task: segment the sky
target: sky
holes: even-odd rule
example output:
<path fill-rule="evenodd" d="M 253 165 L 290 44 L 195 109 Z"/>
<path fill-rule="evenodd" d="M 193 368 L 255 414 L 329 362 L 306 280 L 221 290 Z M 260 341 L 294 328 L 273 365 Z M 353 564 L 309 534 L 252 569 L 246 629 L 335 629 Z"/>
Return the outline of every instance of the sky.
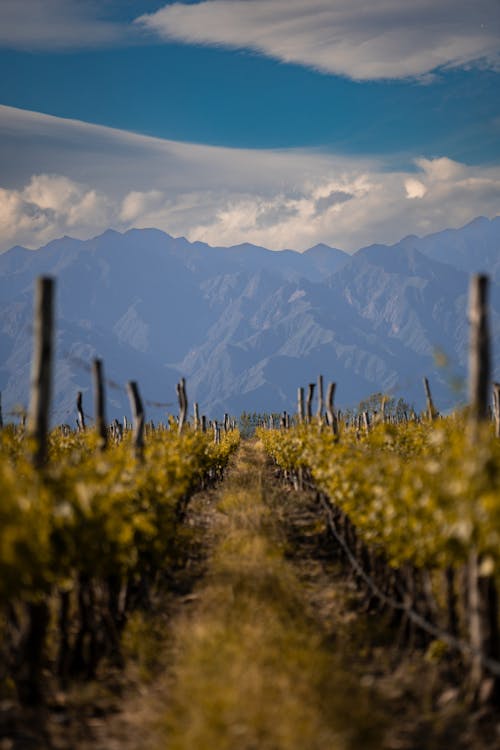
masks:
<path fill-rule="evenodd" d="M 410 233 L 420 235 L 462 225 L 479 215 L 493 217 L 500 213 L 500 0 L 275 0 L 194 0 L 185 3 L 160 0 L 0 0 L 0 252 L 18 243 L 34 249 L 61 235 L 89 238 L 109 228 L 156 227 L 173 234 L 224 246 L 248 241 L 274 249 L 305 249 L 321 242 L 350 251 L 374 242 L 391 243 Z"/>

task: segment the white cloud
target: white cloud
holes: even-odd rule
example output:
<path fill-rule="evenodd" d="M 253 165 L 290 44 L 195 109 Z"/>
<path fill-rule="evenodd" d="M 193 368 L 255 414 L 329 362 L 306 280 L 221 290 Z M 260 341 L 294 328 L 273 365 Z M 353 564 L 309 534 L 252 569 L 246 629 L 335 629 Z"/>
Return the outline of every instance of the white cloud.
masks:
<path fill-rule="evenodd" d="M 105 46 L 120 41 L 132 35 L 124 24 L 115 23 L 103 16 L 103 3 L 94 0 L 21 0 L 0 0 L 0 46 L 24 49 L 68 49 Z"/>
<path fill-rule="evenodd" d="M 445 158 L 419 158 L 405 171 L 381 160 L 347 158 L 317 151 L 228 149 L 172 142 L 0 106 L 0 251 L 18 243 L 35 248 L 64 233 L 85 239 L 110 227 L 117 229 L 153 226 L 174 234 L 219 245 L 252 242 L 276 249 L 287 247 L 302 250 L 321 241 L 350 251 L 372 242 L 395 242 L 408 233 L 422 234 L 462 225 L 478 215 L 496 216 L 500 207 L 500 166 L 471 166 Z"/>
<path fill-rule="evenodd" d="M 423 183 L 419 180 L 411 177 L 405 180 L 405 187 L 408 199 L 419 199 L 424 197 L 427 191 L 427 189 Z"/>
<path fill-rule="evenodd" d="M 70 180 L 64 175 L 34 175 L 22 190 L 0 188 L 0 246 L 15 244 L 39 245 L 68 232 L 85 236 L 93 233 L 96 227 L 103 228 L 113 219 L 113 203 L 106 195 Z"/>
<path fill-rule="evenodd" d="M 486 65 L 498 69 L 500 57 L 500 8 L 498 0 L 415 0 L 406 3 L 399 0 L 306 0 L 206 0 L 195 4 L 174 3 L 137 19 L 136 23 L 168 40 L 178 40 L 188 43 L 252 49 L 286 63 L 296 63 L 324 71 L 361 80 L 423 76 L 443 66 Z"/>

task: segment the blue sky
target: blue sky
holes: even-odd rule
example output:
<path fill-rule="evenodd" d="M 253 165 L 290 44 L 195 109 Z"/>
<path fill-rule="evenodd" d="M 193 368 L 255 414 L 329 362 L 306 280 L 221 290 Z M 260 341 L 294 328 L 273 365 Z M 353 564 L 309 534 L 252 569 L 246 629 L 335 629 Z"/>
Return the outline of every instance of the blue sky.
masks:
<path fill-rule="evenodd" d="M 371 241 L 390 242 L 411 231 L 420 234 L 462 224 L 479 214 L 497 215 L 500 195 L 500 5 L 498 0 L 413 0 L 412 4 L 398 0 L 227 0 L 169 3 L 159 0 L 1 0 L 0 17 L 0 249 L 18 242 L 34 247 L 62 233 L 89 236 L 111 226 L 120 229 L 154 224 L 169 232 L 221 244 L 251 241 L 269 246 L 302 249 L 320 241 L 352 250 Z"/>

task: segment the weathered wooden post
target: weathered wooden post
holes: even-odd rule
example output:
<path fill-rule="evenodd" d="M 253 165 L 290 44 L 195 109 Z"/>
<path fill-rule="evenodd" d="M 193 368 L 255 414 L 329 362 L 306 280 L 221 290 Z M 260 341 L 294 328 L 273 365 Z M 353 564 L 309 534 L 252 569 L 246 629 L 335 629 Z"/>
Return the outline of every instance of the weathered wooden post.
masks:
<path fill-rule="evenodd" d="M 133 420 L 133 440 L 136 456 L 139 460 L 143 460 L 144 442 L 144 431 L 145 417 L 144 410 L 137 383 L 134 381 L 127 382 L 127 388 Z"/>
<path fill-rule="evenodd" d="M 495 430 L 495 434 L 497 438 L 500 438 L 500 383 L 495 382 L 493 385 L 493 398 L 494 408 Z"/>
<path fill-rule="evenodd" d="M 92 373 L 94 397 L 94 411 L 95 427 L 98 437 L 98 444 L 101 451 L 105 450 L 107 445 L 107 432 L 106 427 L 105 402 L 103 368 L 103 364 L 101 359 L 94 359 L 92 363 Z"/>
<path fill-rule="evenodd" d="M 54 295 L 55 283 L 53 279 L 48 277 L 39 277 L 36 282 L 35 297 L 34 326 L 34 345 L 32 365 L 30 402 L 28 424 L 28 431 L 35 441 L 33 459 L 34 465 L 40 467 L 47 461 L 48 449 L 47 437 L 49 428 L 49 419 L 52 391 L 53 347 Z"/>
<path fill-rule="evenodd" d="M 304 421 L 304 390 L 301 386 L 298 389 L 298 418 L 300 424 Z"/>
<path fill-rule="evenodd" d="M 78 391 L 77 396 L 76 404 L 78 417 L 77 418 L 78 431 L 85 431 L 85 419 L 82 402 L 83 396 L 81 391 Z"/>
<path fill-rule="evenodd" d="M 196 431 L 199 430 L 200 426 L 200 422 L 199 407 L 198 402 L 194 402 L 193 410 L 194 418 L 194 428 Z"/>
<path fill-rule="evenodd" d="M 207 429 L 207 420 L 206 415 L 202 415 L 201 421 L 202 431 L 204 433 L 206 433 Z"/>
<path fill-rule="evenodd" d="M 0 429 L 2 429 L 4 425 L 3 426 L 3 421 L 2 402 L 2 395 L 0 390 Z"/>
<path fill-rule="evenodd" d="M 178 433 L 181 434 L 187 417 L 188 404 L 185 385 L 185 378 L 181 378 L 181 379 L 177 385 L 177 391 L 179 403 L 179 416 Z"/>
<path fill-rule="evenodd" d="M 34 312 L 34 337 L 28 430 L 35 443 L 32 459 L 35 467 L 41 469 L 47 461 L 48 453 L 48 436 L 52 390 L 53 347 L 54 303 L 55 281 L 48 277 L 39 277 L 36 282 Z M 26 661 L 22 668 L 23 678 L 19 686 L 22 699 L 31 704 L 37 704 L 42 696 L 41 685 L 42 663 L 46 634 L 50 618 L 48 603 L 44 600 L 27 603 L 28 625 L 25 642 Z"/>
<path fill-rule="evenodd" d="M 429 378 L 425 377 L 423 379 L 424 388 L 426 396 L 426 411 L 428 419 L 431 421 L 435 420 L 437 416 L 437 412 L 435 408 L 428 379 Z"/>
<path fill-rule="evenodd" d="M 322 421 L 324 406 L 323 381 L 323 377 L 321 374 L 318 376 L 317 389 L 318 397 L 317 414 L 316 414 L 318 422 L 321 426 Z"/>
<path fill-rule="evenodd" d="M 217 420 L 214 420 L 213 424 L 214 436 L 214 443 L 218 445 L 219 443 L 220 445 L 220 428 Z"/>
<path fill-rule="evenodd" d="M 491 362 L 488 313 L 488 284 L 489 280 L 486 275 L 474 275 L 471 280 L 469 310 L 469 319 L 471 327 L 469 355 L 469 399 L 472 422 L 476 423 L 488 419 L 488 406 L 491 372 Z"/>
<path fill-rule="evenodd" d="M 384 425 L 387 421 L 387 412 L 386 408 L 387 402 L 387 396 L 383 395 L 382 397 L 381 404 L 381 420 Z"/>
<path fill-rule="evenodd" d="M 475 652 L 471 661 L 471 686 L 477 698 L 485 675 L 482 657 L 497 659 L 499 655 L 498 606 L 496 586 L 492 573 L 482 574 L 481 567 L 482 560 L 476 548 L 469 554 L 468 573 L 469 637 L 471 645 Z M 480 427 L 488 418 L 488 404 L 490 388 L 491 368 L 490 339 L 488 313 L 488 292 L 489 280 L 486 275 L 474 275 L 471 280 L 469 306 L 470 338 L 469 361 L 469 391 L 471 440 L 475 442 L 480 436 Z M 498 678 L 495 678 L 494 689 L 498 692 Z"/>
<path fill-rule="evenodd" d="M 336 437 L 338 436 L 338 423 L 337 416 L 334 409 L 334 398 L 336 386 L 335 382 L 330 382 L 328 386 L 327 392 L 326 403 L 326 411 L 328 419 L 328 423 L 332 430 L 333 435 Z"/>
<path fill-rule="evenodd" d="M 315 384 L 311 382 L 308 386 L 308 391 L 306 403 L 306 420 L 309 425 L 312 419 L 312 402 L 314 394 Z"/>

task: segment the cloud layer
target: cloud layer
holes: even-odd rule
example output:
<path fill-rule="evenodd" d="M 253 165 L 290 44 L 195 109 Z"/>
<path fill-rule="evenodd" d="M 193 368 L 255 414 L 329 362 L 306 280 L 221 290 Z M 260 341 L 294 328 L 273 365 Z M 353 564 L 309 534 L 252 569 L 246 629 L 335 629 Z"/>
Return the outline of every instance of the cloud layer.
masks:
<path fill-rule="evenodd" d="M 415 0 L 408 2 L 397 0 L 316 0 L 219 0 L 207 0 L 196 4 L 176 3 L 137 19 L 137 23 L 167 39 L 190 43 L 252 49 L 287 63 L 295 63 L 360 80 L 422 76 L 444 66 L 452 67 L 479 64 L 498 68 L 500 47 L 500 7 L 497 0 Z"/>
<path fill-rule="evenodd" d="M 88 47 L 100 47 L 115 43 L 129 37 L 130 33 L 124 24 L 115 23 L 103 17 L 103 4 L 95 0 L 42 0 L 0 0 L 0 46 L 12 48 L 36 50 L 45 49 L 55 50 Z"/>
<path fill-rule="evenodd" d="M 275 249 L 287 247 L 302 250 L 321 241 L 350 251 L 372 242 L 395 242 L 408 233 L 423 234 L 465 224 L 477 215 L 496 216 L 500 206 L 500 166 L 488 167 L 467 166 L 447 158 L 419 158 L 406 170 L 392 168 L 390 163 L 372 159 L 352 159 L 314 151 L 273 151 L 230 149 L 178 143 L 0 106 L 0 251 L 19 243 L 34 248 L 65 234 L 86 238 L 111 227 L 122 231 L 134 227 L 156 227 L 173 234 L 220 245 L 251 242 Z"/>

